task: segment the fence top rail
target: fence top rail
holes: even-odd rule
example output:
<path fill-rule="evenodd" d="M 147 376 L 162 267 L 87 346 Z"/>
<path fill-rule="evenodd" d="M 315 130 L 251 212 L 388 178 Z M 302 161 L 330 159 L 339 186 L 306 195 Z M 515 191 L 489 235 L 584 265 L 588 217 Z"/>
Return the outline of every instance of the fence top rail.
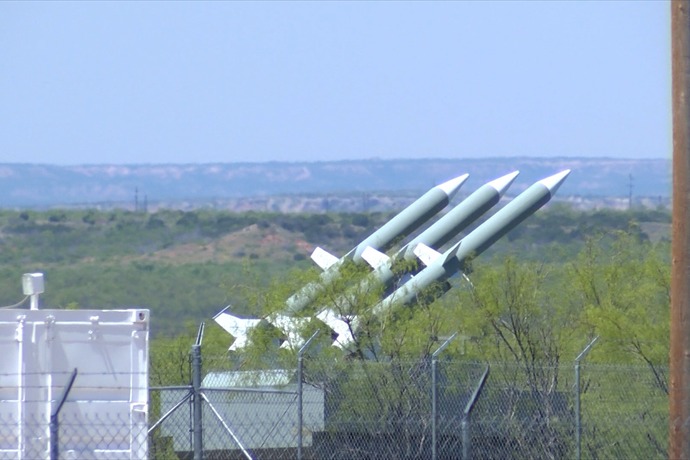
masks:
<path fill-rule="evenodd" d="M 279 389 L 260 387 L 255 388 L 245 387 L 201 387 L 199 391 L 206 392 L 231 392 L 254 393 L 261 393 L 282 394 L 297 395 L 298 391 L 281 390 Z"/>
<path fill-rule="evenodd" d="M 192 389 L 192 385 L 174 385 L 172 386 L 151 386 L 150 385 L 149 390 L 155 391 L 166 390 L 188 390 Z"/>

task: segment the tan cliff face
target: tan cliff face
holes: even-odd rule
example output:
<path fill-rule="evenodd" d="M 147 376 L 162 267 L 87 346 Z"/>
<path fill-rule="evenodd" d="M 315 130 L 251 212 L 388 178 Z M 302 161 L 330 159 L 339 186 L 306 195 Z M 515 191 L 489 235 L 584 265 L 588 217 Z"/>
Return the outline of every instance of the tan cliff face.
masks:
<path fill-rule="evenodd" d="M 220 263 L 246 258 L 264 259 L 270 257 L 274 259 L 293 260 L 295 252 L 307 257 L 313 250 L 315 246 L 302 239 L 297 235 L 274 225 L 262 226 L 254 224 L 237 231 L 224 235 L 220 238 L 204 242 L 192 242 L 173 246 L 135 257 L 129 256 L 133 260 L 138 260 L 162 262 L 173 264 L 215 262 Z"/>
<path fill-rule="evenodd" d="M 484 183 L 512 170 L 521 170 L 520 178 L 510 190 L 516 195 L 534 181 L 566 168 L 574 171 L 558 198 L 583 209 L 601 207 L 623 208 L 633 202 L 650 207 L 665 206 L 670 203 L 671 177 L 671 160 L 591 158 L 474 158 L 395 160 L 369 160 L 302 163 L 281 162 L 255 163 L 96 165 L 63 166 L 24 164 L 0 164 L 0 208 L 90 207 L 100 209 L 118 208 L 136 210 L 213 208 L 241 211 L 249 210 L 282 212 L 379 211 L 398 209 L 432 185 L 438 184 L 457 174 L 467 173 L 471 176 L 461 192 L 467 194 Z"/>

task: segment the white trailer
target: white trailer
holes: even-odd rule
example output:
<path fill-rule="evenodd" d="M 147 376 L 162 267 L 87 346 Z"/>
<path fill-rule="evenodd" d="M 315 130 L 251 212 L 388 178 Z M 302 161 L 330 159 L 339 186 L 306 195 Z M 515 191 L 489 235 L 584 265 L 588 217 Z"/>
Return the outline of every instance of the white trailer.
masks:
<path fill-rule="evenodd" d="M 144 309 L 114 310 L 40 310 L 32 304 L 32 309 L 0 309 L 0 459 L 36 460 L 56 458 L 67 459 L 147 459 L 148 353 L 149 311 Z M 67 390 L 73 378 L 73 385 Z"/>

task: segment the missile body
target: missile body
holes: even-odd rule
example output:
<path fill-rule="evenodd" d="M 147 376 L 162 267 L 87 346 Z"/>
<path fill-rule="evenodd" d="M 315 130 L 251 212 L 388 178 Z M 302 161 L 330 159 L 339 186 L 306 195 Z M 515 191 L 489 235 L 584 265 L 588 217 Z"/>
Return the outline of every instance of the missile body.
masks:
<path fill-rule="evenodd" d="M 380 250 L 385 250 L 399 238 L 403 238 L 418 228 L 445 207 L 467 179 L 469 174 L 465 174 L 434 187 L 402 211 L 360 243 L 348 255 L 356 262 L 362 262 L 361 255 L 366 248 L 370 247 Z"/>
<path fill-rule="evenodd" d="M 389 257 L 371 247 L 367 247 L 362 253 L 362 258 L 366 260 L 374 269 L 356 288 L 342 294 L 344 299 L 336 303 L 343 305 L 355 305 L 357 294 L 367 292 L 374 286 L 383 285 L 384 290 L 389 288 L 405 273 L 396 267 L 405 261 L 410 261 L 418 257 L 412 249 L 421 243 L 433 247 L 439 247 L 447 242 L 497 203 L 519 173 L 514 172 L 482 186 L 396 253 L 393 257 Z M 315 316 L 327 325 L 338 337 L 336 344 L 344 344 L 353 342 L 352 330 L 357 324 L 357 318 L 353 316 L 344 320 L 343 311 L 336 312 L 330 308 L 325 308 Z"/>
<path fill-rule="evenodd" d="M 535 183 L 451 248 L 444 253 L 439 255 L 431 264 L 377 305 L 372 310 L 374 314 L 382 314 L 394 305 L 409 305 L 415 303 L 419 295 L 424 293 L 427 289 L 438 283 L 439 289 L 433 291 L 429 294 L 439 297 L 449 289 L 449 284 L 443 282 L 463 269 L 468 257 L 478 256 L 499 239 L 549 201 L 571 171 L 566 170 Z"/>
<path fill-rule="evenodd" d="M 431 226 L 401 249 L 391 259 L 370 248 L 362 255 L 375 268 L 369 276 L 364 279 L 357 289 L 345 294 L 353 297 L 348 301 L 337 302 L 342 305 L 354 305 L 356 293 L 367 292 L 370 286 L 380 283 L 385 291 L 395 284 L 404 273 L 397 266 L 418 256 L 427 266 L 432 260 L 438 258 L 439 254 L 428 246 L 441 247 L 485 212 L 500 201 L 501 197 L 512 183 L 519 173 L 516 171 L 483 185 Z M 336 333 L 337 338 L 333 345 L 340 347 L 349 346 L 354 339 L 352 333 L 353 325 L 356 325 L 357 318 L 342 310 L 337 312 L 327 307 L 316 316 Z M 450 288 L 450 284 L 445 282 L 440 284 L 438 293 L 442 294 Z M 415 253 L 414 248 L 420 248 Z M 422 253 L 421 248 L 426 248 Z"/>
<path fill-rule="evenodd" d="M 356 305 L 358 294 L 380 287 L 385 294 L 406 273 L 412 273 L 405 265 L 405 261 L 412 261 L 417 257 L 423 260 L 431 258 L 435 255 L 423 254 L 417 254 L 412 250 L 419 245 L 434 247 L 441 247 L 492 207 L 499 202 L 501 197 L 520 173 L 516 171 L 483 185 L 427 229 L 398 251 L 394 256 L 390 257 L 370 247 L 363 252 L 363 258 L 375 269 L 356 287 L 343 294 L 344 299 L 335 303 L 339 305 Z M 340 319 L 344 313 L 350 313 L 338 307 L 338 313 L 327 307 L 316 316 L 340 336 L 339 341 L 351 341 L 350 329 Z M 433 249 L 429 251 L 438 254 Z"/>
<path fill-rule="evenodd" d="M 359 257 L 369 260 L 367 253 L 374 253 L 373 259 L 380 260 L 372 276 L 385 284 L 395 278 L 391 267 L 396 261 L 407 260 L 414 254 L 428 266 L 373 308 L 372 312 L 377 315 L 383 314 L 393 306 L 414 304 L 423 295 L 430 296 L 431 301 L 451 289 L 448 279 L 463 269 L 468 258 L 480 254 L 550 200 L 571 171 L 566 170 L 535 183 L 460 241 L 441 255 L 429 246 L 440 247 L 497 202 L 518 173 L 512 173 L 483 186 L 445 216 L 403 248 L 392 259 L 370 248 L 363 247 Z M 357 317 L 325 309 L 316 316 L 337 333 L 336 347 L 349 348 L 354 340 L 351 332 L 359 326 Z M 238 348 L 246 344 L 246 330 L 269 321 L 284 329 L 293 329 L 291 316 L 274 315 L 272 318 L 239 320 L 240 328 L 237 319 L 225 319 L 240 337 L 233 347 Z M 315 299 L 323 284 L 312 283 L 290 298 L 287 304 L 287 315 L 295 313 Z M 378 240 L 371 236 L 342 258 L 335 261 L 322 275 L 322 282 L 332 282 L 337 275 L 337 269 L 348 258 L 355 259 L 355 255 L 365 242 L 370 241 L 385 246 L 401 235 L 392 236 L 384 234 L 385 238 Z M 294 346 L 302 340 L 295 333 L 293 338 L 288 330 L 283 346 Z M 235 335 L 229 326 L 224 328 Z M 499 182 L 502 186 L 496 187 Z"/>
<path fill-rule="evenodd" d="M 290 318 L 310 304 L 323 289 L 337 279 L 340 267 L 346 260 L 351 259 L 357 262 L 361 261 L 361 255 L 367 247 L 371 246 L 382 250 L 388 248 L 398 238 L 402 238 L 415 230 L 435 214 L 446 206 L 468 178 L 468 174 L 464 174 L 432 188 L 354 248 L 345 256 L 339 259 L 318 247 L 311 256 L 325 270 L 320 277 L 320 282 L 308 284 L 286 301 L 285 315 L 275 314 L 265 318 L 248 318 L 232 313 L 229 306 L 214 317 L 215 321 L 235 338 L 230 350 L 237 350 L 247 345 L 249 331 L 258 326 L 279 327 L 285 334 L 286 340 L 282 345 L 299 343 L 299 338 L 293 333 L 300 318 Z"/>
<path fill-rule="evenodd" d="M 398 251 L 393 257 L 387 258 L 384 254 L 378 253 L 369 259 L 369 255 L 373 252 L 378 252 L 371 248 L 367 249 L 364 254 L 364 258 L 375 268 L 372 274 L 366 279 L 370 282 L 380 282 L 384 288 L 388 288 L 398 280 L 403 274 L 396 266 L 402 261 L 413 261 L 418 255 L 413 251 L 420 243 L 433 248 L 439 248 L 449 241 L 497 203 L 520 172 L 516 171 L 483 185 L 441 218 Z"/>
<path fill-rule="evenodd" d="M 289 316 L 294 315 L 313 302 L 319 293 L 337 279 L 340 267 L 347 260 L 362 262 L 362 254 L 367 247 L 372 247 L 378 250 L 384 250 L 394 243 L 396 239 L 405 237 L 415 230 L 447 205 L 469 176 L 465 174 L 445 182 L 431 189 L 360 243 L 342 258 L 337 259 L 333 256 L 324 255 L 323 249 L 317 248 L 315 252 L 329 261 L 325 267 L 325 271 L 321 274 L 319 282 L 308 284 L 298 292 L 287 299 L 285 314 Z"/>
<path fill-rule="evenodd" d="M 403 256 L 406 260 L 412 260 L 415 256 L 413 250 L 419 242 L 432 247 L 441 247 L 496 204 L 520 172 L 516 171 L 483 185 L 445 215 L 438 221 L 405 246 Z"/>

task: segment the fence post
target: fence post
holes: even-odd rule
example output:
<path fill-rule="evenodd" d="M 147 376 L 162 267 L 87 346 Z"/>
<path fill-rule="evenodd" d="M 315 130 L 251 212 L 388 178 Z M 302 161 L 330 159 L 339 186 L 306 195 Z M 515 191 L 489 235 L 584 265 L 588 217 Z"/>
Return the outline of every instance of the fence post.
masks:
<path fill-rule="evenodd" d="M 302 460 L 303 434 L 303 356 L 306 350 L 312 341 L 320 331 L 318 329 L 303 345 L 298 352 L 297 382 L 298 388 L 298 395 L 297 393 L 298 401 L 298 438 L 297 459 Z"/>
<path fill-rule="evenodd" d="M 432 434 L 432 460 L 437 460 L 437 421 L 438 417 L 437 410 L 437 366 L 438 356 L 450 343 L 457 335 L 459 333 L 455 332 L 440 346 L 437 349 L 432 355 L 431 362 L 432 384 L 431 382 L 432 390 L 432 418 L 431 422 Z"/>
<path fill-rule="evenodd" d="M 598 335 L 589 343 L 575 359 L 574 369 L 575 371 L 575 405 L 576 439 L 576 460 L 581 460 L 581 418 L 580 389 L 580 362 L 584 359 L 598 339 Z"/>
<path fill-rule="evenodd" d="M 202 417 L 202 401 L 201 386 L 202 364 L 201 347 L 204 329 L 204 323 L 202 322 L 199 328 L 196 343 L 191 347 L 192 381 L 193 421 L 193 460 L 202 460 L 203 456 Z"/>
<path fill-rule="evenodd" d="M 470 397 L 463 412 L 463 415 L 461 423 L 462 437 L 463 460 L 467 460 L 471 458 L 470 453 L 471 453 L 470 444 L 471 446 L 470 425 L 470 421 L 471 413 L 479 397 L 488 377 L 491 368 L 487 365 L 485 371 L 481 377 L 478 384 L 473 393 Z"/>
<path fill-rule="evenodd" d="M 59 456 L 59 421 L 58 417 L 61 409 L 65 402 L 77 375 L 77 368 L 75 368 L 72 373 L 64 389 L 56 407 L 53 410 L 50 417 L 50 460 L 58 460 Z"/>

